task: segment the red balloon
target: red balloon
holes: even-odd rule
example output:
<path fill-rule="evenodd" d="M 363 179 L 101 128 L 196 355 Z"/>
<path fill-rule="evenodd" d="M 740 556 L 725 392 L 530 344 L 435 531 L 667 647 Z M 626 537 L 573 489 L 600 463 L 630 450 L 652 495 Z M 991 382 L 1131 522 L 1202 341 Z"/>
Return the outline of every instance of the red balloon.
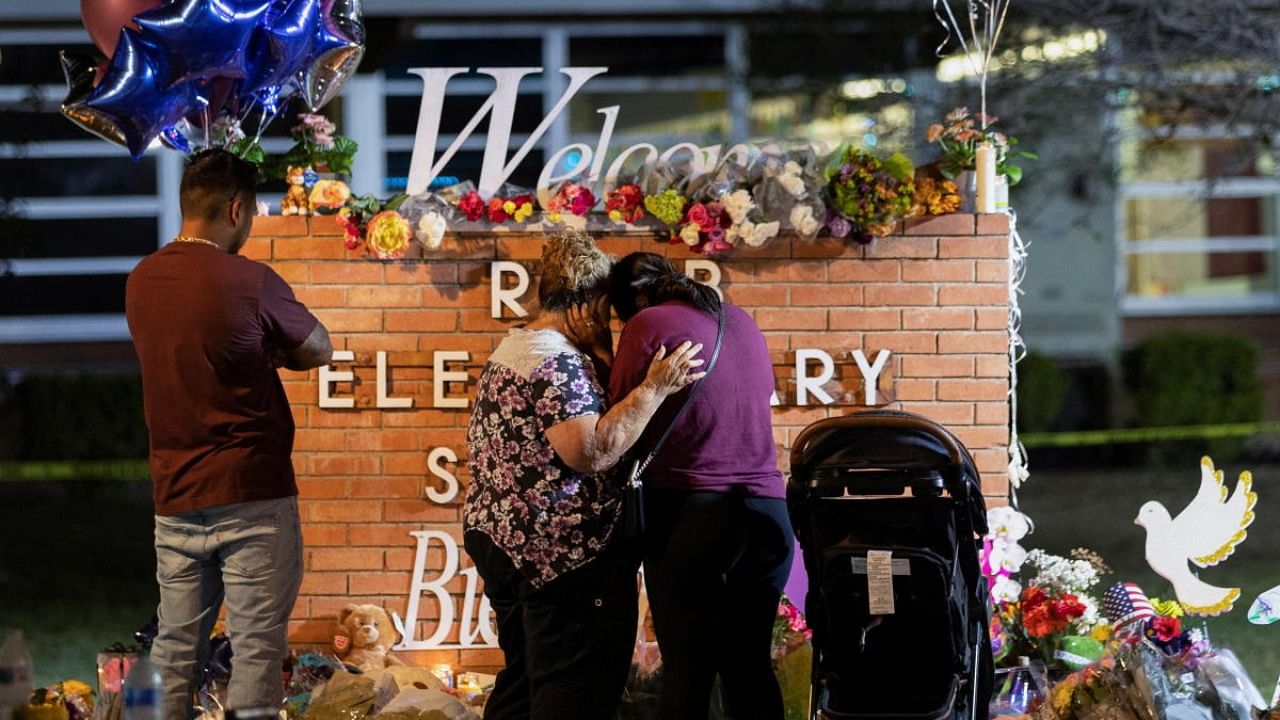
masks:
<path fill-rule="evenodd" d="M 122 28 L 127 27 L 138 29 L 133 22 L 133 16 L 164 4 L 162 0 L 80 0 L 83 23 L 93 43 L 109 58 L 113 55 Z"/>

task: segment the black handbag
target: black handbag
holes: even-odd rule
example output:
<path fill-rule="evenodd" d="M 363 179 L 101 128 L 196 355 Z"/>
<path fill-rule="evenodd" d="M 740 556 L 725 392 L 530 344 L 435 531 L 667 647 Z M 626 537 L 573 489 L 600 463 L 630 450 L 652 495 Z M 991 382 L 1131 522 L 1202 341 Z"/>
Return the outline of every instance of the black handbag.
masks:
<path fill-rule="evenodd" d="M 641 476 L 657 456 L 669 438 L 679 421 L 690 407 L 694 399 L 705 383 L 706 376 L 691 388 L 683 403 L 667 428 L 644 458 L 633 460 L 627 468 L 622 497 L 622 506 L 624 537 L 630 543 L 637 543 L 643 538 L 645 530 L 644 490 Z M 716 365 L 722 345 L 725 321 L 723 307 L 718 314 L 717 335 L 714 348 L 706 367 L 708 377 Z"/>

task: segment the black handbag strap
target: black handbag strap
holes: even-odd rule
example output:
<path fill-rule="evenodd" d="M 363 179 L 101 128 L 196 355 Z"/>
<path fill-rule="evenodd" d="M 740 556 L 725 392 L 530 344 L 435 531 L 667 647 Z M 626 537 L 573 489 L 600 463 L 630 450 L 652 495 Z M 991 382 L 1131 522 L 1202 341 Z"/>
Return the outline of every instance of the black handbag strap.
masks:
<path fill-rule="evenodd" d="M 717 363 L 723 341 L 725 321 L 723 305 L 718 309 L 717 328 L 717 334 L 713 351 L 706 367 L 706 375 L 691 388 L 680 408 L 664 432 L 657 441 L 644 460 L 633 467 L 629 483 L 638 483 L 640 475 L 644 472 L 657 456 L 686 412 L 691 406 L 694 399 L 702 387 Z"/>

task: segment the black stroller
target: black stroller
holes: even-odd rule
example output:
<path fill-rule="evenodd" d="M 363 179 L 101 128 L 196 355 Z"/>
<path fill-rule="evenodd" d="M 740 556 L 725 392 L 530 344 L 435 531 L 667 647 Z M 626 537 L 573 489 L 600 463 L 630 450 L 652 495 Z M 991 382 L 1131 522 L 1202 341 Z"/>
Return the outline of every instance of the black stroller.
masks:
<path fill-rule="evenodd" d="M 980 535 L 987 533 L 985 505 L 972 457 L 947 429 L 917 414 L 892 411 L 870 411 L 816 422 L 801 433 L 792 449 L 788 504 L 808 572 L 807 617 L 814 636 L 810 717 L 831 720 L 859 718 L 882 720 L 988 720 L 993 675 L 987 586 L 979 568 Z"/>

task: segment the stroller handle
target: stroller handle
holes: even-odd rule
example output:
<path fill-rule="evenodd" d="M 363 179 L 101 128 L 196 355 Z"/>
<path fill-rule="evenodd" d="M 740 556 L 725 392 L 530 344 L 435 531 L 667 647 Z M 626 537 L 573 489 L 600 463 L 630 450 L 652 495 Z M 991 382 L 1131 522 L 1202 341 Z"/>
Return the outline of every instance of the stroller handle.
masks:
<path fill-rule="evenodd" d="M 951 432 L 933 420 L 914 413 L 888 410 L 873 410 L 818 421 L 805 428 L 797 438 L 791 454 L 793 465 L 804 462 L 804 456 L 809 452 L 810 446 L 828 433 L 844 429 L 863 427 L 883 429 L 911 430 L 925 432 L 935 439 L 946 449 L 950 462 L 956 465 L 963 465 L 968 453 Z"/>

